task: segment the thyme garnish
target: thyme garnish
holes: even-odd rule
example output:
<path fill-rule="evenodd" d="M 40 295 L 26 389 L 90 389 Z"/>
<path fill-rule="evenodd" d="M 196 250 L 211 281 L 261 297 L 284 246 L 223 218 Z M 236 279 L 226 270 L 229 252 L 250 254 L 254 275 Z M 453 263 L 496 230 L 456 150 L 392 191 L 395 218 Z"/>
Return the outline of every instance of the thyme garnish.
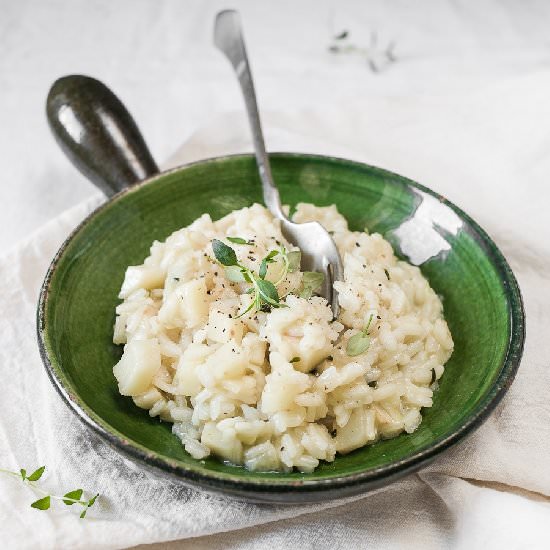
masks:
<path fill-rule="evenodd" d="M 328 50 L 334 54 L 357 54 L 365 59 L 370 69 L 374 73 L 378 73 L 393 63 L 397 61 L 395 50 L 396 45 L 394 41 L 389 42 L 387 46 L 382 50 L 378 48 L 378 36 L 376 32 L 371 32 L 369 46 L 365 47 L 361 47 L 349 42 L 350 32 L 345 30 L 334 36 Z"/>
<path fill-rule="evenodd" d="M 250 246 L 254 244 L 254 241 L 250 239 L 251 240 L 247 240 L 240 237 L 227 237 L 227 240 L 235 244 L 248 245 Z"/>
<path fill-rule="evenodd" d="M 4 469 L 0 469 L 0 473 L 3 473 L 19 479 L 25 484 L 40 494 L 45 495 L 31 503 L 30 507 L 40 510 L 48 510 L 51 505 L 51 500 L 55 500 L 62 501 L 65 505 L 69 506 L 77 504 L 83 507 L 80 518 L 84 519 L 88 510 L 95 502 L 99 495 L 97 494 L 87 500 L 82 498 L 83 493 L 83 489 L 76 489 L 68 492 L 61 496 L 51 494 L 40 487 L 37 482 L 42 476 L 46 467 L 42 466 L 34 471 L 29 475 L 27 475 L 26 469 L 22 468 L 17 472 Z"/>
<path fill-rule="evenodd" d="M 313 295 L 314 291 L 318 290 L 324 281 L 324 274 L 319 272 L 303 272 L 302 283 L 299 293 L 299 297 L 303 298 L 308 299 Z"/>
<path fill-rule="evenodd" d="M 282 245 L 277 249 L 271 250 L 262 260 L 257 274 L 252 270 L 240 263 L 234 250 L 228 245 L 217 239 L 213 239 L 212 247 L 216 260 L 224 266 L 226 278 L 230 281 L 236 283 L 246 282 L 252 285 L 245 293 L 253 295 L 251 303 L 239 317 L 243 316 L 254 308 L 258 311 L 268 311 L 272 308 L 287 307 L 281 300 L 276 287 L 283 282 L 289 273 L 299 271 L 301 260 L 301 252 L 297 250 L 289 251 Z M 302 283 L 298 295 L 303 298 L 310 298 L 313 294 L 322 284 L 324 280 L 324 274 L 316 272 L 303 272 Z M 276 283 L 266 280 L 268 266 L 278 260 L 282 261 L 282 271 Z M 238 244 L 251 244 L 240 237 L 227 237 L 232 242 L 238 242 Z"/>
<path fill-rule="evenodd" d="M 368 350 L 370 343 L 370 338 L 368 334 L 368 330 L 375 315 L 371 314 L 367 323 L 364 329 L 354 335 L 348 340 L 346 348 L 346 352 L 348 356 L 356 356 L 361 354 Z"/>
<path fill-rule="evenodd" d="M 254 296 L 248 308 L 238 316 L 240 317 L 244 315 L 254 308 L 258 311 L 264 309 L 286 307 L 286 304 L 282 304 L 275 285 L 271 282 L 265 279 L 267 271 L 267 265 L 279 251 L 270 252 L 262 261 L 258 276 L 249 268 L 239 263 L 234 250 L 229 246 L 217 239 L 213 239 L 212 244 L 213 252 L 218 262 L 224 266 L 226 277 L 233 282 L 248 282 L 253 286 L 246 291 Z"/>

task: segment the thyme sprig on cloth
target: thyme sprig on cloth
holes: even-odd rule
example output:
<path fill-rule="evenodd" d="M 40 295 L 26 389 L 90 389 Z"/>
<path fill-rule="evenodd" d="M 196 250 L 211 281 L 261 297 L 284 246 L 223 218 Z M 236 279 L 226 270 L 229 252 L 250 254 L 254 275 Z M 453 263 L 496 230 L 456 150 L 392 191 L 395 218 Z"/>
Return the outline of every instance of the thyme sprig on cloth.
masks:
<path fill-rule="evenodd" d="M 83 507 L 79 517 L 84 519 L 89 508 L 93 506 L 100 494 L 95 495 L 89 499 L 83 499 L 83 489 L 76 489 L 68 492 L 61 496 L 52 494 L 42 488 L 38 483 L 46 468 L 45 466 L 41 466 L 30 474 L 23 468 L 16 472 L 0 468 L 0 473 L 2 473 L 20 479 L 22 483 L 30 487 L 34 492 L 43 495 L 29 505 L 36 510 L 49 510 L 52 500 L 60 501 L 69 506 L 76 504 Z"/>

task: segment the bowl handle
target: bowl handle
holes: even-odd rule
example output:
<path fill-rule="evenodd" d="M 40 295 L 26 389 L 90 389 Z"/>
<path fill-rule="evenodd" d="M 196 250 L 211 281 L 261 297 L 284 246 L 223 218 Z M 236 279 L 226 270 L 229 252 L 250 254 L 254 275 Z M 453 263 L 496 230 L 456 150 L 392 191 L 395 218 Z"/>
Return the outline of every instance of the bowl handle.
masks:
<path fill-rule="evenodd" d="M 79 75 L 69 75 L 61 78 L 54 82 L 47 97 L 46 112 L 49 124 L 56 140 L 69 159 L 85 176 L 109 197 L 122 190 L 138 182 L 159 172 L 158 168 L 135 122 L 125 107 L 109 88 L 99 81 L 91 77 Z"/>

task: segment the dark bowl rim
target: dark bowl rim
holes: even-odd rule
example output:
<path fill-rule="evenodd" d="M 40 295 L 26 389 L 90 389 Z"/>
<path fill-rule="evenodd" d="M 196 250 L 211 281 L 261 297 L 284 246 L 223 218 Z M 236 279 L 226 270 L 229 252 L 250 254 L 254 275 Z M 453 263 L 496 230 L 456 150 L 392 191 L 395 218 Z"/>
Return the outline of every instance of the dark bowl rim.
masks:
<path fill-rule="evenodd" d="M 145 186 L 165 176 L 185 170 L 198 165 L 205 165 L 243 158 L 254 159 L 253 154 L 249 153 L 216 156 L 184 164 L 161 172 L 122 190 L 94 209 L 68 236 L 55 255 L 49 267 L 40 291 L 37 312 L 37 337 L 41 357 L 50 380 L 64 401 L 75 414 L 113 447 L 133 459 L 165 474 L 172 474 L 182 481 L 206 488 L 231 494 L 245 495 L 249 492 L 270 494 L 334 492 L 339 489 L 344 493 L 355 485 L 354 493 L 380 486 L 415 471 L 441 453 L 457 443 L 480 426 L 497 406 L 515 378 L 522 356 L 525 338 L 525 313 L 520 289 L 516 279 L 504 256 L 490 237 L 473 219 L 457 206 L 441 195 L 418 183 L 391 171 L 360 162 L 332 156 L 291 152 L 270 153 L 270 157 L 309 159 L 373 171 L 392 178 L 428 194 L 450 208 L 475 231 L 471 235 L 476 239 L 500 275 L 509 307 L 510 329 L 510 339 L 498 377 L 467 419 L 449 434 L 436 440 L 426 447 L 400 460 L 360 472 L 322 479 L 302 479 L 279 481 L 273 479 L 249 478 L 239 475 L 240 470 L 236 468 L 235 473 L 215 472 L 191 466 L 152 451 L 138 443 L 127 439 L 94 412 L 67 386 L 49 357 L 45 322 L 51 281 L 57 266 L 71 242 L 93 218 L 129 193 L 135 192 Z"/>

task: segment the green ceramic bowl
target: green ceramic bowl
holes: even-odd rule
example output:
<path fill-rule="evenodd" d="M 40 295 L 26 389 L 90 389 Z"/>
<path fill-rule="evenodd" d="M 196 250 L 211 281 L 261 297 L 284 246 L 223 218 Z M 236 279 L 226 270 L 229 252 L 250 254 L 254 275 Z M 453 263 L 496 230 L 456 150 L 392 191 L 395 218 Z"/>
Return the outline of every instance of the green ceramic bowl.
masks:
<path fill-rule="evenodd" d="M 423 422 L 415 433 L 380 442 L 322 464 L 312 473 L 256 473 L 210 458 L 199 462 L 188 455 L 167 424 L 153 418 L 118 393 L 112 368 L 121 355 L 121 347 L 111 344 L 117 296 L 127 266 L 142 263 L 153 240 L 161 240 L 207 211 L 215 220 L 234 210 L 263 200 L 255 162 L 251 154 L 205 160 L 160 174 L 120 192 L 90 215 L 66 241 L 52 263 L 43 286 L 38 311 L 38 336 L 43 359 L 51 380 L 73 411 L 114 447 L 143 465 L 199 487 L 254 500 L 287 502 L 323 500 L 368 491 L 420 468 L 477 428 L 490 413 L 510 386 L 521 358 L 524 339 L 524 313 L 518 285 L 505 259 L 486 233 L 460 209 L 423 186 L 385 170 L 345 160 L 318 156 L 280 153 L 271 156 L 273 172 L 284 202 L 291 205 L 304 201 L 322 205 L 336 204 L 353 231 L 367 228 L 389 239 L 399 256 L 417 265 L 443 300 L 445 315 L 456 345 L 431 408 L 423 411 Z"/>

